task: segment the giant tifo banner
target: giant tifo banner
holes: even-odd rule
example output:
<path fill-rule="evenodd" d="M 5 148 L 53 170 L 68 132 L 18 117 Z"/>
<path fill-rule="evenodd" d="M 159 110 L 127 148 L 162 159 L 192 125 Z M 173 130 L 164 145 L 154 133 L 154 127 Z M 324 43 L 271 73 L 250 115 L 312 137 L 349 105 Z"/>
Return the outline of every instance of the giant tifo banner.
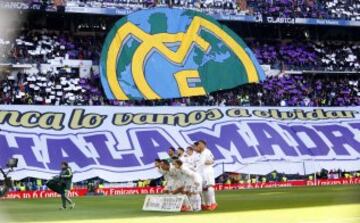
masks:
<path fill-rule="evenodd" d="M 160 176 L 154 165 L 154 158 L 167 158 L 168 147 L 186 147 L 196 141 L 202 139 L 206 141 L 216 160 L 215 167 L 216 177 L 224 171 L 255 174 L 266 174 L 274 170 L 282 173 L 295 174 L 311 174 L 323 168 L 329 169 L 340 169 L 348 171 L 360 170 L 360 107 L 312 108 L 220 107 L 131 107 L 97 106 L 80 107 L 30 106 L 0 105 L 0 166 L 4 166 L 9 157 L 19 157 L 19 166 L 11 176 L 15 179 L 30 177 L 48 179 L 58 173 L 61 161 L 68 161 L 74 172 L 74 182 L 98 177 L 111 182 L 120 182 L 156 178 Z"/>
<path fill-rule="evenodd" d="M 241 38 L 228 28 L 222 25 L 210 16 L 190 10 L 162 8 L 151 9 L 138 11 L 122 18 L 117 22 L 108 34 L 103 46 L 100 65 L 101 81 L 108 99 L 126 100 L 131 99 L 155 99 L 174 98 L 203 95 L 217 90 L 233 88 L 242 84 L 253 82 L 258 82 L 264 78 L 264 73 L 254 55 Z"/>

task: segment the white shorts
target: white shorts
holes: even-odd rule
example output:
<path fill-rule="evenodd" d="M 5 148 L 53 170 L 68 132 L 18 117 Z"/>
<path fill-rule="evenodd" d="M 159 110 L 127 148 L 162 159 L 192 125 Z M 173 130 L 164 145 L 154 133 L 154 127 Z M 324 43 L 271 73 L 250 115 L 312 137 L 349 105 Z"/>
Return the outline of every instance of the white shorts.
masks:
<path fill-rule="evenodd" d="M 195 193 L 201 193 L 202 189 L 202 185 L 200 184 L 197 185 L 193 184 L 188 184 L 187 186 L 186 184 L 184 189 L 186 192 Z"/>
<path fill-rule="evenodd" d="M 209 187 L 210 186 L 215 186 L 215 181 L 214 172 L 212 168 L 210 169 L 211 168 L 204 170 L 203 170 L 201 174 L 202 178 L 202 187 L 205 188 Z"/>
<path fill-rule="evenodd" d="M 166 185 L 165 190 L 172 191 L 173 191 L 178 188 L 174 185 L 172 184 L 168 185 L 170 184 Z"/>
<path fill-rule="evenodd" d="M 172 180 L 170 182 L 169 180 L 166 186 L 166 189 L 170 191 L 173 191 L 183 186 L 183 183 L 178 181 Z"/>

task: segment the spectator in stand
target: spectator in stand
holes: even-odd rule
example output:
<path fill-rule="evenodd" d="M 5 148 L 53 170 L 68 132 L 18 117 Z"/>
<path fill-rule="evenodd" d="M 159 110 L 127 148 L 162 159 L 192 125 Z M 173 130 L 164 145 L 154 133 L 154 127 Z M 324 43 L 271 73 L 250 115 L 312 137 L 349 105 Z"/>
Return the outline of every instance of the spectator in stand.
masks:
<path fill-rule="evenodd" d="M 274 68 L 285 70 L 316 70 L 339 71 L 360 71 L 360 44 L 357 42 L 331 41 L 313 41 L 309 40 L 305 41 L 297 40 L 259 40 L 250 39 L 245 40 L 252 49 L 260 63 L 270 65 Z M 42 32 L 24 31 L 19 37 L 12 39 L 0 36 L 0 44 L 1 48 L 0 55 L 0 62 L 25 63 L 37 64 L 42 63 L 50 63 L 50 60 L 55 58 L 68 59 L 90 60 L 95 64 L 99 64 L 103 37 L 71 35 L 70 33 L 59 33 L 43 30 Z"/>
<path fill-rule="evenodd" d="M 287 75 L 270 77 L 262 83 L 245 85 L 229 90 L 215 92 L 207 96 L 201 97 L 184 98 L 169 100 L 146 101 L 142 100 L 124 101 L 106 100 L 100 85 L 99 75 L 94 75 L 90 78 L 80 78 L 75 75 L 64 72 L 56 74 L 30 74 L 28 75 L 20 73 L 16 77 L 12 76 L 8 76 L 7 80 L 1 81 L 2 91 L 0 94 L 0 103 L 5 104 L 41 104 L 64 105 L 103 105 L 108 104 L 116 106 L 156 106 L 160 105 L 177 106 L 360 106 L 360 89 L 358 77 L 355 75 L 337 75 L 333 74 L 313 75 Z"/>
<path fill-rule="evenodd" d="M 247 41 L 261 64 L 268 64 L 275 68 L 281 69 L 310 70 L 347 71 L 360 71 L 360 58 L 357 56 L 360 55 L 360 44 L 358 43 L 335 41 L 330 42 L 318 41 L 293 41 L 284 40 L 280 41 L 274 40 L 267 41 L 262 40 L 262 41 L 249 40 Z"/>
<path fill-rule="evenodd" d="M 68 33 L 50 32 L 44 29 L 42 32 L 30 31 L 25 31 L 19 35 L 16 39 L 11 40 L 3 38 L 0 38 L 0 42 L 2 57 L 1 59 L 16 63 L 45 63 L 56 57 L 61 57 L 67 59 L 88 59 L 98 62 L 101 50 L 102 40 L 93 36 L 84 36 L 72 35 Z M 2 46 L 7 46 L 4 50 Z"/>
<path fill-rule="evenodd" d="M 290 75 L 270 77 L 262 83 L 242 86 L 231 90 L 215 92 L 205 97 L 197 97 L 168 100 L 148 101 L 138 100 L 126 101 L 106 100 L 100 84 L 99 74 L 93 74 L 86 78 L 79 78 L 79 72 L 65 67 L 58 67 L 48 66 L 52 67 L 46 71 L 33 71 L 26 73 L 19 72 L 18 75 L 2 75 L 0 100 L 2 104 L 41 104 L 64 105 L 102 105 L 107 104 L 119 106 L 135 106 L 139 105 L 152 106 L 160 105 L 179 106 L 198 106 L 203 105 L 224 106 L 345 106 L 360 105 L 359 99 L 360 95 L 358 77 L 345 75 L 339 76 Z M 261 64 L 267 64 L 274 68 L 286 70 L 360 71 L 360 44 L 355 42 L 304 41 L 276 40 L 269 41 L 263 40 L 247 40 Z M 68 59 L 87 59 L 98 65 L 102 39 L 95 37 L 72 35 L 68 32 L 60 33 L 43 30 L 42 32 L 24 31 L 18 38 L 12 39 L 6 38 L 7 34 L 1 34 L 0 44 L 6 46 L 1 48 L 1 60 L 12 60 L 16 63 L 43 64 L 50 65 L 50 59 L 57 58 L 61 60 Z"/>
<path fill-rule="evenodd" d="M 360 2 L 357 0 L 270 0 L 188 0 L 157 0 L 159 1 L 151 0 L 122 0 L 124 1 L 118 0 L 67 0 L 67 5 L 70 6 L 111 8 L 116 7 L 136 10 L 142 8 L 153 7 L 157 4 L 161 6 L 172 6 L 195 9 L 206 9 L 206 12 L 210 14 L 232 14 L 251 15 L 256 16 L 260 14 L 266 16 L 295 18 L 293 17 L 328 19 L 343 19 L 347 20 L 360 21 Z M 42 7 L 48 7 L 50 6 L 44 5 Z"/>

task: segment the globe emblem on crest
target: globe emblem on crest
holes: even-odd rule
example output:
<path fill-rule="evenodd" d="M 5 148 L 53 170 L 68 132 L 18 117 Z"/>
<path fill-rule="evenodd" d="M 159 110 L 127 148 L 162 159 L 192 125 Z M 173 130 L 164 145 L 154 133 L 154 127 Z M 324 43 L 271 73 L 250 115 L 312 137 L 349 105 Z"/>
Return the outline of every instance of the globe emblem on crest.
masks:
<path fill-rule="evenodd" d="M 101 81 L 108 99 L 126 100 L 135 99 L 145 99 L 149 100 L 158 99 L 175 98 L 204 95 L 217 90 L 232 88 L 245 83 L 258 82 L 264 78 L 263 72 L 252 52 L 241 39 L 235 33 L 212 18 L 201 13 L 189 10 L 162 8 L 156 8 L 136 12 L 120 19 L 109 32 L 103 46 L 101 57 Z"/>

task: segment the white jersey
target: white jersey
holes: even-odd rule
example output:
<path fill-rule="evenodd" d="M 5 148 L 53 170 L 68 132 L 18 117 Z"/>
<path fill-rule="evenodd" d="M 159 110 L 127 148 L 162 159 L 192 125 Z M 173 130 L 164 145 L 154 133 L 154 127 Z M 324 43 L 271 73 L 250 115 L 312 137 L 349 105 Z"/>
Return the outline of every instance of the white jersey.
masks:
<path fill-rule="evenodd" d="M 167 171 L 165 171 L 160 168 L 158 169 L 161 174 L 163 175 L 166 182 L 165 190 L 173 191 L 174 190 L 180 187 L 184 186 L 183 179 L 181 174 L 180 171 L 171 165 L 169 170 Z"/>
<path fill-rule="evenodd" d="M 188 167 L 183 165 L 180 169 L 179 169 L 183 177 L 184 185 L 184 191 L 189 193 L 188 195 L 189 201 L 194 212 L 195 211 L 201 211 L 201 195 L 200 195 L 202 191 L 202 179 L 200 175 L 196 172 Z"/>
<path fill-rule="evenodd" d="M 206 171 L 212 169 L 213 169 L 213 165 L 208 165 L 205 163 L 210 162 L 214 162 L 214 157 L 212 153 L 209 149 L 205 148 L 199 155 L 199 160 L 198 158 L 197 163 L 196 168 L 197 166 L 197 172 L 202 173 L 200 172 Z"/>
<path fill-rule="evenodd" d="M 214 162 L 214 157 L 211 151 L 207 148 L 205 148 L 199 155 L 199 159 L 197 162 L 196 168 L 197 172 L 201 175 L 203 182 L 203 187 L 206 187 L 215 185 L 215 181 L 213 165 L 207 165 L 206 163 L 210 162 Z"/>
<path fill-rule="evenodd" d="M 182 175 L 182 179 L 184 183 L 185 191 L 187 191 L 195 193 L 201 192 L 202 188 L 202 180 L 201 175 L 193 170 L 186 166 L 182 166 L 179 170 Z"/>
<path fill-rule="evenodd" d="M 180 159 L 183 163 L 184 164 L 192 170 L 196 171 L 196 166 L 199 159 L 199 154 L 198 154 L 194 152 L 192 155 L 184 154 Z"/>
<path fill-rule="evenodd" d="M 182 161 L 184 165 L 187 161 L 187 154 L 184 153 L 183 155 L 178 157 L 178 159 Z"/>

